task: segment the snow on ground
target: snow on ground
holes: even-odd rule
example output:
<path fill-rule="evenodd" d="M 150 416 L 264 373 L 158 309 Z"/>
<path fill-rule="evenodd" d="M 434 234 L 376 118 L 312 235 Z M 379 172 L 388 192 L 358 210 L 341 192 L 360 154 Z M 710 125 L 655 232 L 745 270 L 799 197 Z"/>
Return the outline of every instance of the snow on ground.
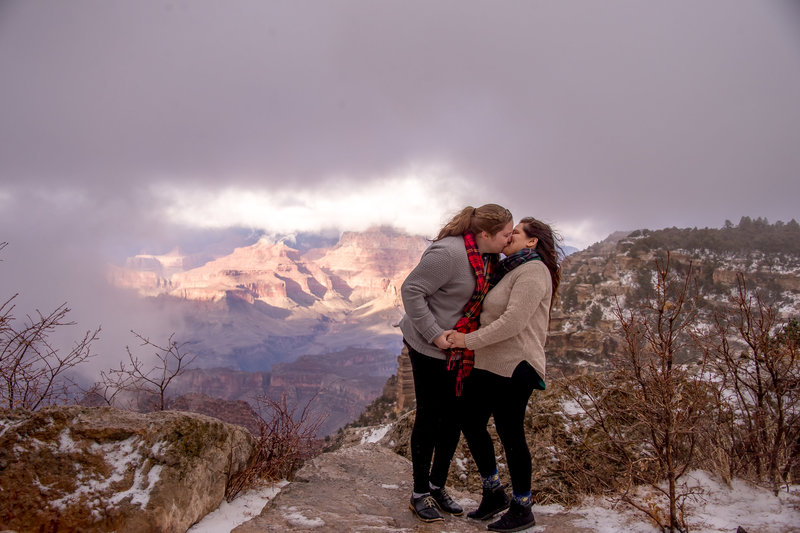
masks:
<path fill-rule="evenodd" d="M 800 533 L 800 485 L 793 485 L 789 491 L 783 490 L 777 498 L 769 491 L 740 480 L 734 480 L 730 488 L 706 472 L 694 471 L 686 476 L 687 485 L 702 492 L 687 504 L 689 526 L 692 533 L 733 533 L 741 526 L 750 533 Z M 599 533 L 656 533 L 658 529 L 642 513 L 623 503 L 616 504 L 606 498 L 587 498 L 582 505 L 568 509 L 557 505 L 534 505 L 534 513 L 543 515 L 565 513 L 581 516 L 574 524 Z M 217 509 L 191 528 L 186 533 L 228 533 L 234 528 L 258 515 L 269 500 L 275 497 L 288 482 L 284 481 L 275 485 L 252 490 L 241 495 L 232 502 L 225 502 Z M 282 507 L 286 519 L 297 526 L 312 527 L 321 525 L 318 518 L 304 516 L 291 507 Z M 476 505 L 478 495 L 475 500 L 464 499 L 459 501 L 462 506 L 469 507 Z M 541 530 L 538 526 L 529 530 L 534 533 Z"/>
<path fill-rule="evenodd" d="M 561 402 L 561 407 L 564 412 L 568 415 L 573 416 L 579 415 L 582 417 L 586 414 L 584 410 L 577 401 L 573 400 L 565 400 Z"/>
<path fill-rule="evenodd" d="M 792 486 L 788 492 L 784 490 L 777 498 L 769 491 L 740 480 L 734 480 L 730 488 L 703 471 L 693 471 L 685 477 L 689 487 L 703 491 L 695 499 L 687 503 L 689 530 L 695 533 L 734 533 L 739 526 L 752 533 L 800 533 L 800 486 Z M 584 516 L 575 525 L 601 533 L 615 533 L 621 531 L 633 533 L 653 533 L 658 530 L 642 513 L 625 504 L 615 505 L 605 498 L 587 498 L 581 506 L 567 510 L 557 505 L 533 507 L 535 513 L 549 514 L 568 512 Z"/>
<path fill-rule="evenodd" d="M 689 523 L 694 523 L 697 530 L 705 532 L 732 531 L 740 525 L 747 530 L 761 533 L 774 532 L 779 533 L 800 532 L 800 486 L 792 486 L 789 491 L 781 491 L 777 497 L 767 489 L 756 487 L 741 480 L 734 480 L 730 488 L 720 483 L 706 472 L 696 471 L 689 474 L 690 486 L 702 488 L 705 492 L 701 499 L 689 506 L 690 512 L 698 508 L 697 518 Z"/>
<path fill-rule="evenodd" d="M 298 527 L 309 527 L 311 528 L 324 526 L 325 522 L 321 519 L 317 518 L 309 518 L 303 515 L 301 512 L 297 511 L 297 507 L 282 507 L 280 508 L 283 512 L 286 519 L 289 524 Z"/>
<path fill-rule="evenodd" d="M 366 432 L 362 435 L 361 444 L 370 443 L 376 443 L 380 441 L 387 433 L 391 428 L 393 424 L 388 424 L 380 427 L 372 428 Z"/>
<path fill-rule="evenodd" d="M 133 436 L 123 441 L 116 441 L 103 444 L 93 443 L 89 448 L 89 454 L 102 458 L 111 469 L 107 475 L 100 471 L 87 473 L 78 466 L 77 486 L 73 492 L 65 493 L 59 498 L 50 500 L 49 504 L 54 507 L 63 509 L 82 500 L 86 501 L 95 516 L 101 516 L 103 508 L 109 505 L 114 506 L 129 497 L 131 504 L 139 504 L 143 510 L 147 505 L 152 490 L 158 482 L 163 466 L 155 465 L 142 454 L 140 438 Z M 71 438 L 69 429 L 64 429 L 59 436 L 58 444 L 53 443 L 49 446 L 54 454 L 67 454 L 79 451 L 75 441 Z M 124 480 L 132 469 L 134 476 L 133 483 L 128 490 L 108 494 L 114 484 Z M 53 497 L 60 490 L 53 487 L 39 485 L 44 492 L 52 492 Z"/>
<path fill-rule="evenodd" d="M 241 494 L 231 502 L 223 501 L 219 508 L 205 516 L 202 520 L 190 528 L 186 533 L 228 533 L 241 524 L 259 515 L 265 505 L 281 491 L 279 490 L 289 482 L 283 481 L 274 485 L 256 488 Z"/>

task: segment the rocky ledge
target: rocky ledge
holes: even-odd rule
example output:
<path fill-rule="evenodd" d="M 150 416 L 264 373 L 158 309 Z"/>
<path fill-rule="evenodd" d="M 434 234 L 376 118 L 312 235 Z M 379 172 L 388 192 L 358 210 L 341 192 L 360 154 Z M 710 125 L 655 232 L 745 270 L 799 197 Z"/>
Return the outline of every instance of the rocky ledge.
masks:
<path fill-rule="evenodd" d="M 412 485 L 411 462 L 379 443 L 358 442 L 353 445 L 320 455 L 310 461 L 298 472 L 295 480 L 281 489 L 280 493 L 264 507 L 260 515 L 234 529 L 232 533 L 297 532 L 359 532 L 376 531 L 473 533 L 486 531 L 487 523 L 446 515 L 444 522 L 426 524 L 418 520 L 408 508 Z M 563 513 L 536 515 L 538 524 L 545 526 L 547 533 L 585 533 L 591 531 L 572 524 L 580 516 Z M 479 495 L 451 490 L 453 497 L 468 511 L 477 507 Z"/>
<path fill-rule="evenodd" d="M 44 409 L 36 412 L 22 411 L 0 412 L 0 529 L 23 531 L 68 531 L 183 532 L 222 502 L 229 474 L 238 472 L 246 463 L 254 447 L 254 439 L 247 430 L 203 415 L 172 411 L 143 414 L 106 407 L 70 406 Z"/>

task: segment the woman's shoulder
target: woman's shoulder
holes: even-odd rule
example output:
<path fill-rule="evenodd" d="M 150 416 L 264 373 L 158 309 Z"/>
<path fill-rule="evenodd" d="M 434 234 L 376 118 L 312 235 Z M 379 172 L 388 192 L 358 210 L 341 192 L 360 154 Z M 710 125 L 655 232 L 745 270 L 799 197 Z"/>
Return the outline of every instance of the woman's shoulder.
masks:
<path fill-rule="evenodd" d="M 427 250 L 431 252 L 442 251 L 451 254 L 465 254 L 466 250 L 463 238 L 460 236 L 448 236 L 431 243 Z"/>
<path fill-rule="evenodd" d="M 450 236 L 444 237 L 434 243 L 439 243 L 444 246 L 457 246 L 464 247 L 464 240 L 463 236 L 458 235 L 454 236 Z"/>
<path fill-rule="evenodd" d="M 542 283 L 550 280 L 550 274 L 546 265 L 541 260 L 532 260 L 516 267 L 512 271 L 505 275 L 502 281 L 506 279 L 506 283 L 513 285 L 519 283 Z"/>

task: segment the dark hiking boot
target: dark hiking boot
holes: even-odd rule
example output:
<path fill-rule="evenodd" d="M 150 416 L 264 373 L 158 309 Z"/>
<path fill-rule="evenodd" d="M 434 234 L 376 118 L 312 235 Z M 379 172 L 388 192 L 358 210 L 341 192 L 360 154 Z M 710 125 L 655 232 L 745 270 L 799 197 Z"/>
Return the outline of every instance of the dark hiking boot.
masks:
<path fill-rule="evenodd" d="M 434 499 L 439 509 L 454 516 L 461 516 L 463 513 L 463 508 L 453 500 L 451 496 L 446 491 L 444 487 L 437 489 L 432 489 L 430 493 L 432 498 Z"/>
<path fill-rule="evenodd" d="M 515 532 L 524 530 L 535 525 L 535 519 L 531 509 L 532 505 L 524 506 L 512 500 L 509 509 L 499 520 L 488 525 L 487 529 L 491 531 L 504 532 Z"/>
<path fill-rule="evenodd" d="M 486 520 L 509 508 L 509 497 L 506 495 L 504 487 L 502 485 L 492 489 L 483 489 L 481 502 L 476 510 L 468 513 L 467 517 L 478 520 Z"/>
<path fill-rule="evenodd" d="M 416 498 L 412 496 L 411 498 L 409 507 L 419 519 L 425 522 L 435 522 L 444 520 L 437 507 L 437 503 L 431 495 L 427 494 Z"/>

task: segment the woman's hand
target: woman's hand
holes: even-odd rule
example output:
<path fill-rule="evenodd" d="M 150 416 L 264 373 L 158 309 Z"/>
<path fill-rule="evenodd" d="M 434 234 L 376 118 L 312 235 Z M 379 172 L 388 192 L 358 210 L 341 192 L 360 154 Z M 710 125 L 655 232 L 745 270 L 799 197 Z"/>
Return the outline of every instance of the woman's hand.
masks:
<path fill-rule="evenodd" d="M 444 332 L 433 341 L 436 346 L 444 350 L 453 347 L 448 339 L 448 333 L 452 332 L 452 330 L 448 330 Z"/>
<path fill-rule="evenodd" d="M 447 339 L 450 344 L 452 348 L 466 348 L 465 339 L 465 334 L 454 330 L 449 330 L 445 332 L 447 335 Z"/>

